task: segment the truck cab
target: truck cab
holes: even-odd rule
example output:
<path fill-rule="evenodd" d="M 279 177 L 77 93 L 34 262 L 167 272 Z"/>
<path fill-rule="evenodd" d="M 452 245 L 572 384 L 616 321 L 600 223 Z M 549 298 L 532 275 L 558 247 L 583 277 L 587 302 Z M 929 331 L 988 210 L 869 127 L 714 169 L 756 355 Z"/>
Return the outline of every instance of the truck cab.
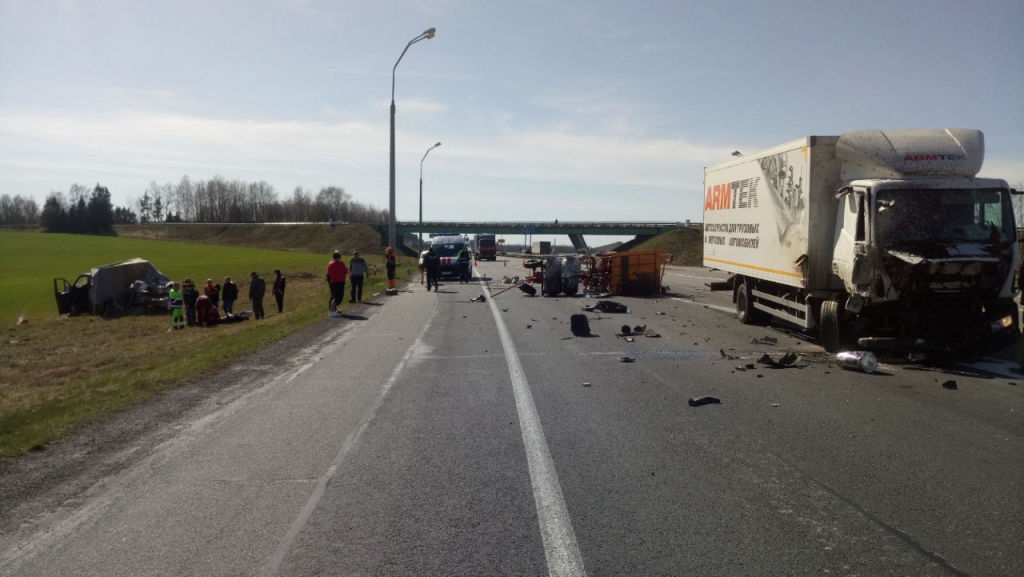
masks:
<path fill-rule="evenodd" d="M 977 340 L 1003 332 L 1013 336 L 1019 323 L 1014 300 L 1013 271 L 1020 257 L 1009 186 L 1003 180 L 975 178 L 929 178 L 921 179 L 877 179 L 852 181 L 838 192 L 836 235 L 832 258 L 834 275 L 842 282 L 845 299 L 842 316 L 848 316 L 854 333 L 871 332 L 864 344 L 882 348 L 886 345 L 920 345 L 960 339 Z"/>

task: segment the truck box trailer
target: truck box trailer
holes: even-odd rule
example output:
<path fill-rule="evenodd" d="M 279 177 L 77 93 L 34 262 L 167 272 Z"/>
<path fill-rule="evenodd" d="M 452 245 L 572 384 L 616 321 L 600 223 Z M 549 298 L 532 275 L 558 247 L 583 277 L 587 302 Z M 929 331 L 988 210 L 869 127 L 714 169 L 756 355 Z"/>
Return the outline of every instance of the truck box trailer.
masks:
<path fill-rule="evenodd" d="M 531 248 L 531 254 L 540 255 L 547 255 L 552 253 L 552 246 L 550 241 L 533 241 Z"/>
<path fill-rule="evenodd" d="M 950 350 L 959 346 L 983 346 L 994 339 L 1011 340 L 1019 335 L 1019 318 L 1014 301 L 1014 271 L 1019 258 L 1010 188 L 1004 180 L 976 177 L 984 160 L 984 135 L 977 129 L 858 131 L 836 136 L 809 136 L 705 169 L 704 238 L 703 265 L 733 273 L 724 288 L 732 289 L 738 318 L 746 324 L 762 324 L 775 317 L 816 333 L 829 351 L 853 340 L 866 349 L 906 348 Z"/>

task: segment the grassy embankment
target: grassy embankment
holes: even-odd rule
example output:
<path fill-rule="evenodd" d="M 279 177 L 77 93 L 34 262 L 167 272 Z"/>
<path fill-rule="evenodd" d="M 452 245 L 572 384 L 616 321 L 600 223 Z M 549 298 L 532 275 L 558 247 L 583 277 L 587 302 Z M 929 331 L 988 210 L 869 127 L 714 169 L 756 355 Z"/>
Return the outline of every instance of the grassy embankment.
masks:
<path fill-rule="evenodd" d="M 0 277 L 0 319 L 7 327 L 0 348 L 0 460 L 49 444 L 72 431 L 76 426 L 222 368 L 245 355 L 326 316 L 327 289 L 322 275 L 331 250 L 338 248 L 348 257 L 353 248 L 362 251 L 370 264 L 383 265 L 377 234 L 366 226 L 323 227 L 223 226 L 120 227 L 118 237 L 105 237 L 0 231 L 0 266 L 6 273 Z M 240 282 L 240 298 L 235 311 L 248 309 L 247 289 L 250 270 L 259 271 L 268 280 L 267 319 L 209 328 L 169 332 L 169 315 L 130 316 L 108 319 L 92 316 L 61 317 L 57 314 L 53 288 L 53 277 L 73 278 L 90 268 L 135 257 L 145 258 L 174 280 L 191 277 L 200 285 L 209 277 L 221 282 L 226 275 Z M 280 268 L 289 279 L 284 313 L 278 314 L 268 289 L 274 268 Z M 386 282 L 383 272 L 367 280 L 366 295 L 381 291 Z M 181 237 L 211 243 L 180 242 Z M 409 263 L 400 261 L 400 271 Z"/>
<path fill-rule="evenodd" d="M 683 266 L 700 266 L 702 262 L 702 250 L 703 234 L 700 228 L 679 228 L 665 233 L 640 243 L 633 247 L 633 250 L 660 250 L 664 253 L 673 255 L 673 264 Z"/>

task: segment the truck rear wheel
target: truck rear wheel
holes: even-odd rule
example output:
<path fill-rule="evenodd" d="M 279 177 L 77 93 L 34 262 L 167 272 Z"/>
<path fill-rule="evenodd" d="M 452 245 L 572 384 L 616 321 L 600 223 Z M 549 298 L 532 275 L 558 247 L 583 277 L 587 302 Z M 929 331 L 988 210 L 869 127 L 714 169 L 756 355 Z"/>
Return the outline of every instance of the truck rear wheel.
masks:
<path fill-rule="evenodd" d="M 743 324 L 752 325 L 763 325 L 769 322 L 770 316 L 754 307 L 752 291 L 752 287 L 749 280 L 742 280 L 737 287 L 735 298 L 737 317 Z"/>
<path fill-rule="evenodd" d="M 829 299 L 821 302 L 819 320 L 819 338 L 822 345 L 827 352 L 837 352 L 842 345 L 840 330 L 840 310 L 838 301 L 834 299 Z"/>

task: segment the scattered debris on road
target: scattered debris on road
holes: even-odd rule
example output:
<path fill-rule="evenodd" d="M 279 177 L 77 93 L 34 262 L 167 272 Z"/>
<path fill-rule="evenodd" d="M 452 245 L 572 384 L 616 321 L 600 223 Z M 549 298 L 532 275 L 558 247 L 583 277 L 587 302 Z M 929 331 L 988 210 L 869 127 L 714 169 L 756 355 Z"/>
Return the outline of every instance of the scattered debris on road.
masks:
<path fill-rule="evenodd" d="M 871 351 L 844 351 L 837 354 L 835 359 L 839 366 L 846 369 L 857 370 L 867 373 L 874 373 L 877 369 L 878 363 L 877 358 Z"/>
<path fill-rule="evenodd" d="M 480 295 L 470 300 L 470 302 L 484 302 L 487 300 L 486 299 L 484 295 Z"/>
<path fill-rule="evenodd" d="M 778 360 L 776 360 L 766 353 L 757 361 L 776 369 L 792 367 L 801 367 L 797 363 L 799 362 L 800 356 L 790 351 Z"/>
<path fill-rule="evenodd" d="M 627 313 L 629 308 L 620 303 L 614 301 L 604 300 L 600 300 L 595 304 L 588 307 L 583 307 L 588 311 L 596 311 L 610 313 Z"/>
<path fill-rule="evenodd" d="M 625 363 L 631 363 L 635 362 L 635 358 L 627 356 L 619 357 L 619 361 Z"/>
<path fill-rule="evenodd" d="M 776 337 L 766 336 L 761 337 L 755 337 L 751 339 L 751 344 L 769 344 L 774 345 L 778 343 L 778 339 Z"/>
<path fill-rule="evenodd" d="M 721 404 L 721 400 L 719 398 L 711 396 L 700 396 L 702 397 L 689 398 L 688 404 L 692 407 L 697 407 L 712 404 Z"/>
<path fill-rule="evenodd" d="M 957 390 L 958 388 L 957 382 L 954 380 L 948 380 L 942 383 L 942 387 L 949 390 Z"/>
<path fill-rule="evenodd" d="M 591 332 L 589 324 L 589 320 L 585 314 L 573 314 L 570 318 L 570 328 L 573 335 L 578 337 L 585 336 L 591 336 Z"/>

